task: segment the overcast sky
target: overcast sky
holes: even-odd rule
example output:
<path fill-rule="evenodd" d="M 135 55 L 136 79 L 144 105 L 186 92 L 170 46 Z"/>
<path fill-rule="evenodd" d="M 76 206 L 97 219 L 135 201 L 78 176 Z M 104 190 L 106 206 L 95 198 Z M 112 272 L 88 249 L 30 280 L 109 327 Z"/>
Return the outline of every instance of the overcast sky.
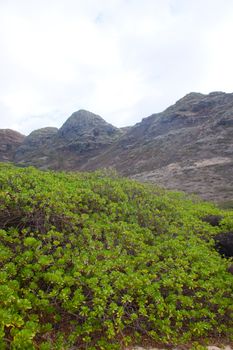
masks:
<path fill-rule="evenodd" d="M 213 91 L 233 92 L 233 0 L 8 0 L 0 0 L 0 128 L 11 128 L 26 134 L 35 129 L 47 126 L 61 126 L 71 113 L 80 109 L 86 109 L 100 115 L 107 121 L 117 126 L 132 125 L 150 114 L 161 111 L 189 92 L 193 91 L 207 93 Z"/>

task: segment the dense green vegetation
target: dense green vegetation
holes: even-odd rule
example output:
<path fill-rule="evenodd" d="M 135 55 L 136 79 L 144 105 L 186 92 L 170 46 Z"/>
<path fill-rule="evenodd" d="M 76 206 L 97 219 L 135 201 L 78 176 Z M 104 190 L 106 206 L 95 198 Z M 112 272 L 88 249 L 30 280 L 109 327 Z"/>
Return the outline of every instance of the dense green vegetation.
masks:
<path fill-rule="evenodd" d="M 233 275 L 227 271 L 230 261 L 222 257 L 215 251 L 213 235 L 233 228 L 232 212 L 219 210 L 211 204 L 188 198 L 182 193 L 167 192 L 151 185 L 144 185 L 103 172 L 87 173 L 67 173 L 41 172 L 33 168 L 22 169 L 1 163 L 0 171 L 0 349 L 69 349 L 73 346 L 78 349 L 117 349 L 132 341 L 140 343 L 141 339 L 147 338 L 162 344 L 179 344 L 210 337 L 233 337 Z M 200 219 L 209 215 L 222 215 L 220 226 L 214 227 Z"/>

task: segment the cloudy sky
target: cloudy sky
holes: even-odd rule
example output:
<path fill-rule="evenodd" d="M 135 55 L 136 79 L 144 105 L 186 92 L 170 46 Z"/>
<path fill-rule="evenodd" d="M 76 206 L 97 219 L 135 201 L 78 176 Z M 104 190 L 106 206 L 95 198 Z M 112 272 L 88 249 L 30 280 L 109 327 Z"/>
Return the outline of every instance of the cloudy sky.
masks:
<path fill-rule="evenodd" d="M 39 0 L 0 0 L 0 128 L 11 128 L 27 134 L 34 129 L 46 126 L 55 126 L 60 127 L 71 113 L 80 109 L 86 109 L 100 115 L 109 122 L 117 126 L 132 125 L 150 114 L 161 111 L 189 92 L 194 91 L 206 93 L 213 91 L 233 92 L 233 0 Z"/>

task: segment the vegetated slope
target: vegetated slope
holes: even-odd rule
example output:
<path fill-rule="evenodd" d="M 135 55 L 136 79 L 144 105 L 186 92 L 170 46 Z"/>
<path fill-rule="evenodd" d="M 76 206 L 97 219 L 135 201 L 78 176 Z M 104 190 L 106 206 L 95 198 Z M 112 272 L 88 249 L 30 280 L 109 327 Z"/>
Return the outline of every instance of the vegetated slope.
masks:
<path fill-rule="evenodd" d="M 122 174 L 144 181 L 148 181 L 165 186 L 166 188 L 183 190 L 187 192 L 199 194 L 205 199 L 223 202 L 233 199 L 233 138 L 233 94 L 215 92 L 208 95 L 197 93 L 190 93 L 163 112 L 144 119 L 133 127 L 104 153 L 89 162 L 85 169 L 94 169 L 98 167 L 113 167 Z"/>
<path fill-rule="evenodd" d="M 17 148 L 22 144 L 25 137 L 25 136 L 15 131 L 8 129 L 0 129 L 0 161 L 3 162 L 13 162 L 15 153 Z"/>
<path fill-rule="evenodd" d="M 76 170 L 81 168 L 83 164 L 88 163 L 91 158 L 105 151 L 114 140 L 124 132 L 108 123 L 103 120 L 100 116 L 84 110 L 80 110 L 71 115 L 60 129 L 52 128 L 43 128 L 32 132 L 24 141 L 21 147 L 18 148 L 15 155 L 15 163 L 22 165 L 20 166 L 31 165 L 45 169 L 51 169 Z"/>
<path fill-rule="evenodd" d="M 160 344 L 179 344 L 210 337 L 233 337 L 233 276 L 229 271 L 230 261 L 220 256 L 214 247 L 213 236 L 220 232 L 228 232 L 233 229 L 232 212 L 219 210 L 211 204 L 192 200 L 182 193 L 167 192 L 151 185 L 145 185 L 104 172 L 86 173 L 65 173 L 41 172 L 32 168 L 16 168 L 3 163 L 0 168 L 0 268 L 0 348 L 25 349 L 118 349 L 129 343 L 140 343 L 144 337 Z M 218 217 L 218 226 L 212 226 L 207 222 L 211 215 Z"/>

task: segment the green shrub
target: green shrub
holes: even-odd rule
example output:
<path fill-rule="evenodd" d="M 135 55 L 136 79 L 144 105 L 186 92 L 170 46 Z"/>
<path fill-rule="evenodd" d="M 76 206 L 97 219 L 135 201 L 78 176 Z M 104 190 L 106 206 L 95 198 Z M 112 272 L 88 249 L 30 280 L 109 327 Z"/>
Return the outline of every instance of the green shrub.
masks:
<path fill-rule="evenodd" d="M 67 173 L 41 172 L 33 168 L 22 169 L 2 164 L 0 170 L 0 339 L 0 349 L 68 349 L 75 345 L 80 349 L 116 349 L 144 336 L 162 344 L 180 344 L 209 337 L 229 337 L 233 335 L 233 277 L 227 270 L 229 263 L 214 250 L 213 235 L 232 227 L 232 212 L 220 210 L 211 204 L 190 198 L 181 193 L 169 192 L 150 185 L 145 185 L 104 172 L 86 173 Z M 221 215 L 223 218 L 219 227 L 213 227 L 201 219 L 209 215 Z"/>

